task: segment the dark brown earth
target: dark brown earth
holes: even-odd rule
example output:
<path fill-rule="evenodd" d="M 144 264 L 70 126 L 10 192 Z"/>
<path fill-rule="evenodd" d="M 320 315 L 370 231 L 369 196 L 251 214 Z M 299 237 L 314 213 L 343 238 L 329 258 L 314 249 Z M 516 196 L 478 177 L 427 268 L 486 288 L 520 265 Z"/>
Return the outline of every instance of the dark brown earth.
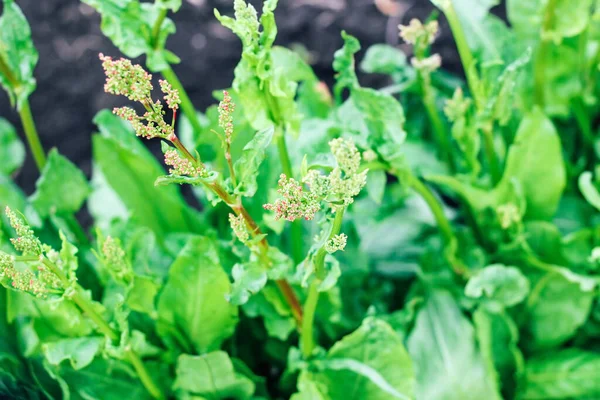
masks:
<path fill-rule="evenodd" d="M 100 52 L 110 55 L 119 55 L 118 50 L 101 34 L 99 14 L 77 0 L 17 0 L 29 21 L 32 28 L 34 42 L 41 56 L 36 71 L 38 87 L 30 99 L 33 113 L 45 149 L 56 147 L 89 175 L 91 168 L 90 138 L 95 129 L 92 119 L 101 108 L 112 108 L 116 103 L 116 97 L 103 94 L 103 74 L 96 55 Z M 376 43 L 398 44 L 397 24 L 407 22 L 413 17 L 426 18 L 435 8 L 426 0 L 280 0 L 276 15 L 279 28 L 277 43 L 286 46 L 303 46 L 311 55 L 314 69 L 320 78 L 331 84 L 333 73 L 331 66 L 333 54 L 342 44 L 340 31 L 345 30 L 359 39 L 365 49 Z M 177 33 L 168 40 L 167 47 L 183 59 L 174 69 L 187 89 L 196 107 L 201 110 L 214 102 L 211 92 L 228 86 L 233 78 L 233 70 L 239 59 L 241 47 L 237 38 L 214 19 L 213 10 L 216 6 L 223 13 L 231 13 L 233 0 L 184 0 L 182 9 L 172 17 L 177 24 Z M 461 74 L 455 47 L 446 24 L 442 21 L 441 36 L 436 45 L 444 60 L 444 68 Z M 25 166 L 15 180 L 28 193 L 32 192 L 38 173 L 29 154 Z M 0 92 L 0 115 L 7 118 L 22 132 L 17 113 L 11 109 L 5 92 Z M 385 76 L 364 76 L 360 79 L 367 85 L 380 86 L 386 84 Z M 261 2 L 253 1 L 256 6 Z"/>

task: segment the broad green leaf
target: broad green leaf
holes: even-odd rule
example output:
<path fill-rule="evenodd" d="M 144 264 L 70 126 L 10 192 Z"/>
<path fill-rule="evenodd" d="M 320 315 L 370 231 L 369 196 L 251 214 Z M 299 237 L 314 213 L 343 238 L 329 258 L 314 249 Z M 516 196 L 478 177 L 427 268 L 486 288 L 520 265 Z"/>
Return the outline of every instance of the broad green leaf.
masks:
<path fill-rule="evenodd" d="M 227 275 L 220 265 L 215 246 L 211 240 L 205 237 L 191 237 L 170 268 L 168 280 L 158 298 L 159 331 L 162 336 L 169 336 L 169 330 L 164 325 L 177 329 L 193 345 L 195 350 L 200 353 L 218 349 L 223 341 L 233 334 L 237 320 L 238 309 L 224 298 L 232 289 Z"/>
<path fill-rule="evenodd" d="M 500 304 L 507 307 L 511 307 L 523 301 L 529 292 L 530 285 L 528 279 L 521 273 L 519 269 L 498 264 L 485 267 L 469 279 L 465 288 L 465 294 L 470 297 L 477 298 L 484 298 Z"/>
<path fill-rule="evenodd" d="M 36 83 L 33 72 L 38 60 L 38 53 L 33 44 L 31 37 L 31 29 L 19 6 L 12 0 L 4 0 L 3 13 L 0 17 L 0 83 L 8 93 L 12 104 L 20 110 L 27 98 L 36 89 Z"/>
<path fill-rule="evenodd" d="M 391 46 L 383 44 L 375 44 L 368 48 L 360 65 L 360 69 L 368 73 L 374 73 L 385 74 L 394 76 L 399 71 L 407 67 L 406 56 L 401 50 Z"/>
<path fill-rule="evenodd" d="M 327 387 L 328 396 L 333 400 L 374 399 L 400 399 L 405 400 L 413 398 L 414 388 L 414 375 L 411 361 L 401 339 L 389 325 L 381 320 L 368 317 L 357 330 L 341 339 L 331 347 L 325 359 L 314 362 L 315 367 L 320 371 L 314 375 L 314 380 Z"/>
<path fill-rule="evenodd" d="M 253 382 L 245 376 L 235 371 L 234 366 L 228 354 L 222 351 L 215 351 L 210 353 L 198 356 L 183 354 L 177 359 L 176 379 L 173 385 L 173 390 L 187 392 L 191 395 L 214 399 L 249 399 L 254 392 L 255 386 Z"/>
<path fill-rule="evenodd" d="M 592 172 L 586 171 L 580 175 L 578 181 L 578 185 L 579 189 L 589 204 L 593 206 L 600 211 L 600 193 L 593 183 L 592 178 Z"/>
<path fill-rule="evenodd" d="M 576 331 L 588 318 L 594 298 L 594 279 L 579 277 L 567 270 L 557 268 L 555 272 L 549 272 L 538 277 L 537 281 L 532 282 L 532 288 L 526 303 L 527 308 L 526 327 L 526 333 L 528 334 L 527 347 L 535 350 L 551 348 L 560 345 L 572 337 Z M 560 324 L 555 323 L 560 320 Z"/>
<path fill-rule="evenodd" d="M 258 188 L 257 181 L 260 166 L 266 155 L 266 150 L 269 146 L 273 138 L 274 130 L 273 127 L 257 132 L 253 139 L 245 146 L 241 156 L 234 164 L 234 170 L 236 175 L 237 185 L 234 192 L 247 197 L 253 197 Z"/>
<path fill-rule="evenodd" d="M 200 186 L 210 184 L 215 182 L 218 178 L 218 173 L 211 171 L 207 178 L 195 176 L 196 177 L 173 175 L 166 175 L 157 177 L 154 183 L 155 186 L 166 186 L 172 184 L 177 184 L 181 185 L 186 184 L 196 186 Z"/>
<path fill-rule="evenodd" d="M 581 33 L 587 27 L 591 14 L 591 10 L 592 0 L 583 0 L 575 2 L 568 0 L 555 0 L 551 1 L 543 0 L 531 0 L 527 1 L 515 0 L 508 0 L 506 5 L 508 18 L 513 28 L 518 34 L 530 39 L 537 39 L 541 36 L 545 40 L 553 40 L 558 43 L 564 38 L 572 37 Z"/>
<path fill-rule="evenodd" d="M 50 365 L 46 366 L 55 379 L 59 381 L 62 391 L 63 399 L 107 400 L 121 398 L 146 400 L 152 398 L 142 385 L 139 379 L 128 364 L 112 359 L 105 360 L 101 358 L 97 358 L 85 368 L 76 370 L 66 363 L 56 367 Z"/>
<path fill-rule="evenodd" d="M 366 125 L 368 134 L 367 140 L 370 147 L 379 152 L 385 161 L 387 161 L 393 165 L 398 162 L 401 157 L 400 152 L 400 148 L 406 137 L 406 133 L 403 128 L 405 120 L 404 113 L 402 106 L 393 96 L 373 89 L 356 87 L 351 92 L 351 99 L 364 123 Z"/>
<path fill-rule="evenodd" d="M 455 300 L 449 292 L 437 289 L 430 292 L 424 306 L 419 312 L 413 329 L 408 339 L 408 348 L 415 367 L 417 382 L 415 398 L 433 400 L 462 400 L 501 399 L 496 383 L 489 372 L 477 346 L 474 328 L 469 321 L 462 313 Z"/>
<path fill-rule="evenodd" d="M 48 160 L 36 184 L 36 191 L 30 198 L 31 202 L 42 217 L 47 217 L 54 214 L 73 214 L 80 210 L 87 197 L 90 192 L 90 188 L 85 176 L 71 161 L 59 154 L 57 150 L 54 149 L 49 152 Z"/>
<path fill-rule="evenodd" d="M 341 99 L 342 91 L 347 88 L 351 89 L 359 85 L 355 70 L 355 63 L 354 56 L 361 48 L 359 41 L 354 37 L 342 30 L 342 37 L 345 45 L 334 53 L 333 69 L 337 72 L 336 76 L 336 82 L 334 86 L 334 92 L 335 98 L 338 103 L 341 103 Z"/>
<path fill-rule="evenodd" d="M 473 319 L 480 351 L 489 375 L 495 379 L 505 398 L 514 398 L 514 392 L 524 368 L 523 356 L 518 346 L 519 332 L 517 326 L 507 313 L 503 310 L 493 311 L 480 307 L 473 313 Z"/>
<path fill-rule="evenodd" d="M 495 208 L 505 202 L 514 200 L 511 194 L 516 181 L 519 185 L 526 200 L 525 217 L 529 219 L 549 219 L 555 214 L 564 189 L 566 185 L 566 173 L 559 136 L 553 124 L 540 110 L 536 108 L 524 117 L 519 126 L 513 143 L 510 148 L 507 156 L 505 168 L 501 181 L 493 190 L 488 191 L 471 186 L 453 177 L 447 176 L 428 176 L 428 180 L 447 186 L 458 193 L 462 197 L 477 211 L 482 211 L 488 207 Z"/>
<path fill-rule="evenodd" d="M 522 388 L 518 395 L 518 399 L 529 400 L 570 399 L 595 399 L 600 395 L 600 379 L 598 379 L 598 371 L 600 371 L 600 353 L 572 348 L 537 356 L 528 360 L 526 366 L 526 371 Z"/>
<path fill-rule="evenodd" d="M 65 360 L 69 360 L 73 369 L 79 370 L 88 366 L 93 360 L 95 356 L 100 350 L 105 341 L 104 337 L 84 337 L 80 338 L 76 338 L 64 339 L 43 344 L 43 351 L 47 361 L 52 365 L 58 366 Z"/>
<path fill-rule="evenodd" d="M 4 175 L 9 176 L 19 169 L 23 164 L 25 157 L 25 148 L 22 142 L 19 138 L 13 126 L 5 119 L 0 117 L 0 158 L 2 162 L 0 165 L 0 175 Z"/>
<path fill-rule="evenodd" d="M 230 302 L 235 305 L 241 305 L 246 303 L 252 294 L 258 293 L 267 283 L 267 273 L 265 269 L 262 265 L 255 263 L 247 264 L 235 264 L 231 273 L 234 280 L 231 293 L 227 297 Z"/>
<path fill-rule="evenodd" d="M 385 188 L 387 181 L 387 176 L 385 171 L 379 170 L 369 171 L 367 178 L 367 182 L 366 186 L 367 192 L 370 198 L 377 204 L 381 204 L 385 193 Z"/>
<path fill-rule="evenodd" d="M 156 280 L 141 276 L 135 276 L 133 282 L 131 289 L 128 291 L 126 299 L 126 304 L 131 310 L 145 313 L 154 318 L 157 314 L 155 304 L 155 300 L 161 286 L 154 281 Z"/>
<path fill-rule="evenodd" d="M 168 36 L 175 32 L 175 25 L 169 18 L 165 18 L 160 27 L 157 37 L 153 37 L 154 25 L 162 9 L 169 8 L 175 11 L 180 6 L 181 0 L 162 0 L 153 4 L 143 3 L 138 0 L 81 0 L 85 3 L 97 10 L 102 17 L 101 28 L 103 32 L 123 54 L 130 58 L 135 58 L 145 54 L 147 58 L 147 67 L 155 73 L 165 69 L 171 64 L 180 62 L 178 57 L 164 48 Z"/>
<path fill-rule="evenodd" d="M 298 392 L 292 395 L 291 400 L 330 400 L 330 398 L 327 394 L 327 387 L 323 384 L 316 381 L 313 377 L 313 373 L 306 370 L 302 370 L 299 376 L 297 384 Z"/>
<path fill-rule="evenodd" d="M 92 137 L 94 164 L 102 174 L 104 179 L 139 224 L 151 228 L 162 240 L 168 232 L 176 232 L 199 231 L 202 227 L 195 223 L 197 217 L 185 202 L 176 186 L 162 187 L 155 187 L 154 182 L 158 176 L 164 175 L 165 171 L 151 154 L 139 141 L 135 136 L 131 128 L 107 110 L 101 112 L 94 118 L 100 129 L 101 133 Z"/>
<path fill-rule="evenodd" d="M 285 341 L 297 326 L 289 307 L 279 291 L 273 282 L 268 282 L 264 288 L 256 294 L 250 297 L 248 301 L 243 306 L 244 314 L 251 318 L 262 317 L 266 329 L 269 336 L 277 338 L 280 340 Z"/>

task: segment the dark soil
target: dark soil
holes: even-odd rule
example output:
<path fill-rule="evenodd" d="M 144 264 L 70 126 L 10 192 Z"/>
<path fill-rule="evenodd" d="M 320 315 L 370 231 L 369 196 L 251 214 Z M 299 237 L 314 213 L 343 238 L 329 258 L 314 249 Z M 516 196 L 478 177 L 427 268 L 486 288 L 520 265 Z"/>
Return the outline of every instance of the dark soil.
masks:
<path fill-rule="evenodd" d="M 33 113 L 44 147 L 48 149 L 55 147 L 89 175 L 91 168 L 91 134 L 96 130 L 91 120 L 101 108 L 111 108 L 118 104 L 118 99 L 103 92 L 103 74 L 97 56 L 100 52 L 118 57 L 119 52 L 100 32 L 100 16 L 92 9 L 76 0 L 17 0 L 28 19 L 32 28 L 34 42 L 41 56 L 36 71 L 38 87 L 30 99 Z M 398 44 L 397 23 L 406 23 L 413 17 L 426 18 L 434 9 L 428 0 L 295 0 L 280 0 L 276 15 L 279 28 L 278 44 L 286 46 L 304 46 L 311 56 L 314 69 L 320 78 L 331 84 L 333 76 L 331 65 L 334 51 L 342 45 L 340 31 L 345 30 L 359 39 L 364 49 L 375 43 Z M 177 33 L 169 38 L 167 47 L 181 57 L 182 62 L 174 67 L 197 108 L 202 110 L 213 102 L 212 90 L 226 88 L 233 80 L 233 70 L 239 59 L 241 46 L 237 38 L 214 19 L 213 8 L 217 7 L 224 13 L 231 13 L 232 0 L 184 0 L 182 9 L 172 17 L 177 24 Z M 443 58 L 445 68 L 461 73 L 457 55 L 448 27 L 442 22 L 442 34 L 436 45 Z M 30 154 L 16 181 L 26 192 L 31 193 L 38 175 Z M 6 94 L 0 91 L 0 115 L 6 117 L 22 132 L 17 113 L 11 109 Z M 378 86 L 386 84 L 385 77 L 377 76 L 360 77 L 364 84 Z M 381 11 L 390 9 L 396 16 L 390 17 Z"/>

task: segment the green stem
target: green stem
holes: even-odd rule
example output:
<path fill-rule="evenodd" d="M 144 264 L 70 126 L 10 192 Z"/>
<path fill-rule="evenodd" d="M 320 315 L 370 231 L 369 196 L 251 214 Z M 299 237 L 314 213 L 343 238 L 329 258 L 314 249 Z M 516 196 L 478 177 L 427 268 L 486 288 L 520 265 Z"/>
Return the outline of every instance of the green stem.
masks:
<path fill-rule="evenodd" d="M 442 157 L 446 163 L 449 169 L 449 171 L 453 173 L 455 169 L 454 161 L 452 157 L 450 138 L 450 136 L 435 103 L 435 98 L 432 91 L 430 80 L 422 76 L 419 80 L 421 81 L 422 100 L 430 121 L 438 149 Z"/>
<path fill-rule="evenodd" d="M 192 102 L 184 88 L 182 84 L 175 73 L 169 65 L 167 68 L 161 71 L 161 73 L 165 79 L 169 82 L 174 89 L 178 91 L 181 102 L 181 107 L 187 118 L 192 126 L 193 130 L 196 135 L 200 135 L 202 128 L 197 117 L 196 111 L 194 106 Z"/>
<path fill-rule="evenodd" d="M 502 172 L 501 173 L 500 163 L 495 150 L 493 134 L 493 126 L 491 123 L 487 126 L 482 128 L 481 130 L 483 138 L 484 149 L 488 162 L 493 185 L 497 184 L 500 181 Z"/>
<path fill-rule="evenodd" d="M 572 102 L 572 109 L 577 123 L 582 136 L 584 147 L 587 152 L 586 156 L 588 159 L 588 163 L 592 164 L 594 156 L 594 144 L 595 138 L 592 129 L 592 125 L 587 111 L 581 99 L 577 99 Z"/>
<path fill-rule="evenodd" d="M 160 29 L 167 15 L 168 10 L 166 9 L 161 9 L 157 18 L 153 26 L 152 32 L 151 43 L 152 47 L 155 48 L 157 47 L 159 35 L 160 33 Z"/>
<path fill-rule="evenodd" d="M 545 87 L 546 83 L 545 64 L 546 55 L 550 47 L 549 41 L 543 37 L 544 31 L 548 31 L 552 28 L 554 11 L 556 0 L 549 0 L 545 9 L 540 42 L 539 46 L 536 53 L 534 68 L 534 96 L 535 104 L 541 107 L 543 107 L 545 103 Z"/>
<path fill-rule="evenodd" d="M 71 298 L 74 303 L 80 308 L 82 312 L 90 318 L 96 325 L 98 330 L 113 341 L 117 341 L 119 336 L 96 310 L 93 305 L 85 295 L 83 289 L 80 285 L 75 284 L 75 291 Z M 132 349 L 128 349 L 127 354 L 128 358 L 135 369 L 142 383 L 148 392 L 156 399 L 163 399 L 164 397 L 158 387 L 153 381 L 138 355 Z M 53 272 L 66 288 L 72 284 L 61 269 L 48 259 L 44 257 L 41 262 Z"/>
<path fill-rule="evenodd" d="M 407 184 L 421 196 L 428 206 L 433 215 L 442 236 L 445 244 L 449 244 L 456 239 L 455 238 L 451 225 L 445 214 L 442 206 L 431 190 L 421 182 L 422 181 L 410 173 Z"/>
<path fill-rule="evenodd" d="M 23 102 L 19 111 L 20 118 L 22 123 L 29 146 L 39 171 L 42 171 L 46 162 L 46 156 L 40 141 L 39 137 L 33 118 L 28 99 L 25 99 Z"/>
<path fill-rule="evenodd" d="M 301 345 L 303 354 L 305 358 L 309 358 L 315 348 L 314 333 L 314 321 L 316 309 L 318 303 L 319 293 L 318 287 L 325 277 L 326 273 L 324 265 L 325 259 L 327 252 L 324 246 L 319 248 L 313 259 L 315 278 L 309 288 L 309 292 L 303 308 L 304 312 L 301 334 Z M 328 241 L 340 232 L 342 225 L 345 209 L 344 207 L 337 207 L 332 228 L 329 236 Z"/>
<path fill-rule="evenodd" d="M 475 68 L 474 67 L 474 59 L 458 17 L 450 0 L 448 6 L 444 8 L 444 12 L 449 24 L 458 49 L 459 54 L 471 93 L 474 98 L 478 108 L 482 105 L 478 95 L 479 77 Z"/>

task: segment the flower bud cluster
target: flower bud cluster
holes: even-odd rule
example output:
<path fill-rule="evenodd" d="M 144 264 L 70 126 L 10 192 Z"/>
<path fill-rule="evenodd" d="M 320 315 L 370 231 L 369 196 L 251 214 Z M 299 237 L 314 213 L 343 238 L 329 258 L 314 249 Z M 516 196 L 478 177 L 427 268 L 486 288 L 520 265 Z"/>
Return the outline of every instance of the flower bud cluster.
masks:
<path fill-rule="evenodd" d="M 328 175 L 324 175 L 315 170 L 310 170 L 304 177 L 301 184 L 292 178 L 287 178 L 283 173 L 280 177 L 278 193 L 283 197 L 272 204 L 265 204 L 264 208 L 275 212 L 275 219 L 283 218 L 289 221 L 293 221 L 300 218 L 311 220 L 320 209 L 322 201 L 335 202 L 342 202 L 345 206 L 350 204 L 366 183 L 367 170 L 359 172 L 361 159 L 360 154 L 353 142 L 339 138 L 328 142 L 338 165 Z M 304 191 L 302 184 L 306 184 L 310 190 Z"/>
<path fill-rule="evenodd" d="M 464 98 L 463 92 L 461 88 L 457 88 L 454 93 L 452 98 L 447 100 L 444 107 L 444 112 L 450 121 L 452 122 L 456 121 L 465 116 L 471 104 L 471 98 Z"/>
<path fill-rule="evenodd" d="M 10 224 L 15 231 L 18 238 L 11 238 L 10 240 L 16 250 L 20 252 L 24 255 L 40 255 L 42 250 L 42 246 L 40 241 L 35 235 L 33 231 L 27 223 L 18 215 L 8 207 L 6 207 L 5 211 Z"/>
<path fill-rule="evenodd" d="M 223 130 L 225 134 L 225 140 L 227 145 L 230 145 L 233 132 L 233 114 L 235 110 L 235 104 L 232 100 L 231 96 L 227 91 L 223 91 L 224 96 L 223 100 L 219 104 L 218 110 L 219 114 L 219 125 Z"/>
<path fill-rule="evenodd" d="M 347 241 L 347 235 L 346 235 L 342 233 L 332 237 L 325 245 L 325 250 L 330 254 L 334 253 L 337 251 L 343 251 L 346 245 Z"/>
<path fill-rule="evenodd" d="M 131 279 L 133 272 L 131 266 L 128 261 L 126 254 L 122 247 L 120 240 L 108 236 L 104 241 L 101 248 L 102 258 L 102 262 L 115 278 L 128 281 Z"/>
<path fill-rule="evenodd" d="M 278 184 L 279 186 L 278 193 L 283 197 L 277 200 L 272 204 L 265 204 L 263 207 L 267 210 L 274 211 L 276 220 L 283 218 L 289 221 L 293 221 L 302 218 L 309 220 L 313 219 L 315 215 L 320 209 L 320 199 L 314 191 L 305 192 L 301 184 L 292 178 L 287 178 L 285 174 L 281 174 Z"/>
<path fill-rule="evenodd" d="M 181 157 L 177 150 L 171 149 L 165 152 L 164 156 L 166 165 L 170 166 L 169 173 L 175 175 L 184 176 L 201 177 L 205 178 L 208 177 L 208 172 L 205 168 L 201 167 L 197 167 L 189 160 Z"/>
<path fill-rule="evenodd" d="M 508 203 L 498 206 L 496 209 L 496 213 L 498 217 L 500 224 L 503 229 L 507 229 L 521 222 L 521 216 L 518 207 L 513 203 Z"/>
<path fill-rule="evenodd" d="M 152 75 L 148 73 L 139 65 L 133 65 L 130 60 L 122 58 L 115 61 L 110 56 L 105 56 L 101 53 L 99 57 L 102 62 L 102 66 L 105 72 L 106 78 L 104 89 L 107 93 L 118 95 L 122 95 L 133 101 L 142 102 L 149 98 L 153 87 L 151 81 Z"/>
<path fill-rule="evenodd" d="M 165 80 L 159 80 L 161 90 L 164 94 L 164 99 L 167 104 L 168 108 L 174 111 L 178 109 L 181 102 L 178 91 L 172 88 L 172 86 Z"/>
<path fill-rule="evenodd" d="M 440 68 L 441 64 L 441 56 L 438 54 L 434 54 L 430 56 L 421 59 L 414 57 L 411 60 L 411 65 L 416 69 L 422 72 L 422 73 L 429 74 Z"/>
<path fill-rule="evenodd" d="M 230 212 L 229 217 L 229 222 L 232 229 L 237 238 L 244 244 L 247 243 L 250 238 L 250 235 L 248 231 L 246 223 L 242 215 L 236 216 Z"/>
<path fill-rule="evenodd" d="M 438 32 L 439 25 L 437 21 L 431 21 L 424 25 L 418 19 L 414 18 L 409 23 L 409 25 L 399 25 L 398 27 L 400 31 L 400 36 L 407 44 L 428 46 L 433 43 Z"/>
<path fill-rule="evenodd" d="M 99 54 L 106 76 L 105 91 L 112 94 L 122 95 L 131 100 L 141 103 L 146 111 L 143 115 L 138 115 L 136 111 L 129 107 L 114 108 L 113 113 L 130 123 L 134 129 L 136 135 L 147 139 L 158 138 L 167 138 L 174 133 L 174 119 L 170 125 L 163 119 L 166 113 L 160 100 L 153 101 L 151 95 L 153 87 L 151 82 L 152 76 L 139 65 L 133 65 L 130 60 L 122 59 L 115 61 L 110 57 Z M 164 94 L 164 99 L 168 107 L 173 110 L 174 114 L 179 107 L 180 102 L 179 93 L 167 82 L 161 79 L 160 84 L 161 90 Z"/>

